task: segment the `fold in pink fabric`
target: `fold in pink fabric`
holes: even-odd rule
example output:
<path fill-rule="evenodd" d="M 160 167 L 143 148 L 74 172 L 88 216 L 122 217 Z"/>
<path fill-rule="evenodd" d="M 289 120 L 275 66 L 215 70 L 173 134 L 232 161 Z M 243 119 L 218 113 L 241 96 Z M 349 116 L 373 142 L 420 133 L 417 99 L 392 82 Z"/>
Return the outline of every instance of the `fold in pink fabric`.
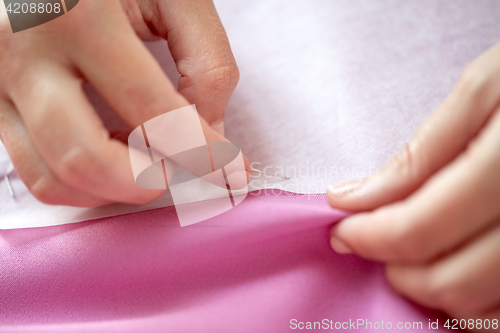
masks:
<path fill-rule="evenodd" d="M 419 308 L 392 291 L 385 279 L 382 265 L 364 260 L 352 255 L 338 255 L 330 249 L 328 239 L 329 227 L 347 214 L 330 208 L 322 195 L 273 194 L 268 190 L 258 195 L 254 192 L 236 208 L 204 222 L 187 227 L 180 227 L 173 207 L 137 213 L 89 222 L 44 228 L 0 231 L 0 316 L 0 332 L 292 332 L 294 323 L 330 320 L 334 323 L 359 320 L 390 323 L 422 322 L 425 329 L 434 315 Z M 371 331 L 362 325 L 359 330 Z"/>

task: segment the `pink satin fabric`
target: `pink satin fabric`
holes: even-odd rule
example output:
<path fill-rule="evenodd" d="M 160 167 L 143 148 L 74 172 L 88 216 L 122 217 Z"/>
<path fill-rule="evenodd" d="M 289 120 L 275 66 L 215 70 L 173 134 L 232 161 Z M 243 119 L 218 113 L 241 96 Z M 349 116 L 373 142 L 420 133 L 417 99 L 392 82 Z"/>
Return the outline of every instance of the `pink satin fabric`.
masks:
<path fill-rule="evenodd" d="M 330 226 L 347 214 L 328 207 L 323 195 L 298 195 L 286 193 L 277 196 L 268 190 L 258 195 L 252 194 L 236 208 L 204 222 L 180 229 L 173 207 L 137 213 L 90 222 L 43 228 L 0 231 L 0 316 L 0 332 L 291 332 L 290 319 L 305 322 L 327 319 L 341 322 L 362 319 L 374 322 L 423 322 L 424 329 L 433 316 L 394 293 L 385 281 L 382 265 L 364 260 L 352 255 L 338 255 L 329 248 L 328 235 Z"/>
<path fill-rule="evenodd" d="M 423 322 L 423 333 L 435 315 L 396 294 L 385 281 L 383 266 L 351 255 L 338 255 L 329 248 L 328 235 L 331 226 L 347 214 L 329 208 L 323 195 L 272 195 L 269 191 L 257 196 L 252 193 L 238 207 L 207 221 L 181 229 L 173 207 L 80 223 L 44 228 L 0 231 L 0 332 L 292 332 L 290 321 L 307 322 L 330 320 L 334 322 L 365 321 L 391 323 Z M 316 1 L 260 0 L 250 1 L 221 0 L 216 2 L 239 65 L 242 79 L 230 102 L 226 124 L 227 137 L 239 145 L 250 161 L 260 162 L 262 166 L 301 166 L 308 161 L 316 165 L 339 168 L 327 183 L 361 176 L 379 166 L 408 141 L 415 129 L 448 94 L 465 66 L 500 39 L 500 7 L 496 1 Z M 159 49 L 156 56 L 166 70 L 167 57 Z M 105 106 L 93 101 L 98 111 Z M 179 74 L 174 69 L 169 74 L 174 77 Z"/>

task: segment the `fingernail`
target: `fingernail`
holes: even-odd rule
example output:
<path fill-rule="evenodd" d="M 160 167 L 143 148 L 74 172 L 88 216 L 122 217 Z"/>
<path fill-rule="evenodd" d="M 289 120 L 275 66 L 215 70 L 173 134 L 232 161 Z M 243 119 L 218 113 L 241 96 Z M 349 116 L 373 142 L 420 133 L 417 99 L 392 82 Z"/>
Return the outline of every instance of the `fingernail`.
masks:
<path fill-rule="evenodd" d="M 352 251 L 346 244 L 336 237 L 334 236 L 333 235 L 330 239 L 330 244 L 333 250 L 338 253 L 341 254 L 348 254 L 352 253 Z"/>

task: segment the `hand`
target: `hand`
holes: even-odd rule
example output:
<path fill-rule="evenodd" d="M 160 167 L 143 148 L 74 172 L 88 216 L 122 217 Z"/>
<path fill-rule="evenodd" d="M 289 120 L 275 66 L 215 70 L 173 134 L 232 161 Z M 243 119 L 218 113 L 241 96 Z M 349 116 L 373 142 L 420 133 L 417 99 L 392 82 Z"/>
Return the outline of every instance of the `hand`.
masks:
<path fill-rule="evenodd" d="M 126 122 L 133 128 L 158 115 L 190 104 L 196 104 L 207 141 L 227 141 L 223 136 L 223 117 L 230 96 L 238 81 L 239 73 L 224 30 L 211 0 L 176 1 L 166 0 L 84 0 L 65 15 L 43 25 L 22 32 L 0 34 L 0 137 L 6 147 L 20 177 L 34 196 L 44 203 L 88 207 L 117 202 L 140 204 L 149 202 L 161 195 L 162 191 L 141 189 L 134 183 L 126 144 L 111 138 L 81 89 L 82 82 L 87 79 Z M 181 77 L 178 92 L 137 36 L 146 40 L 166 38 Z M 11 31 L 5 12 L 0 14 L 0 31 Z"/>
<path fill-rule="evenodd" d="M 327 196 L 332 207 L 354 211 L 366 211 L 347 218 L 331 229 L 331 245 L 338 253 L 354 253 L 366 258 L 387 263 L 386 270 L 388 280 L 399 292 L 428 307 L 444 311 L 454 318 L 490 320 L 500 320 L 500 77 L 500 43 L 474 61 L 465 71 L 453 91 L 446 100 L 419 129 L 409 143 L 377 173 L 361 181 L 354 181 L 330 187 Z M 473 325 L 467 327 L 474 330 L 479 326 Z"/>

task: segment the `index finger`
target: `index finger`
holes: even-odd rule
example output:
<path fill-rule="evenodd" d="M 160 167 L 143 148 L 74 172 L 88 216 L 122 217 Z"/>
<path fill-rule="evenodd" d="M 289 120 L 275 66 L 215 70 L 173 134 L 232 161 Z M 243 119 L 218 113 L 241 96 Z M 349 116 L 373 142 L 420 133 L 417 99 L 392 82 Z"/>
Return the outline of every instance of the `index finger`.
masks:
<path fill-rule="evenodd" d="M 136 35 L 128 23 L 124 14 L 116 16 L 114 26 L 121 26 L 110 36 L 105 35 L 100 38 L 88 38 L 82 37 L 81 43 L 83 48 L 72 52 L 71 57 L 83 73 L 116 111 L 132 128 L 136 128 L 147 121 L 167 112 L 191 105 L 188 101 L 180 94 L 176 90 L 155 59 Z M 230 142 L 219 133 L 213 129 L 205 119 L 200 117 L 201 125 L 207 142 Z M 114 1 L 98 2 L 88 1 L 85 6 L 94 7 L 89 9 L 97 10 L 101 7 L 109 11 L 118 12 L 122 11 L 121 5 Z M 104 19 L 95 22 L 91 28 L 96 35 L 101 31 L 105 31 L 109 24 L 108 19 Z M 94 56 L 95 49 L 107 51 L 104 55 Z M 86 18 L 76 16 L 73 20 L 85 22 Z M 248 161 L 245 159 L 246 172 L 251 173 Z"/>
<path fill-rule="evenodd" d="M 500 185 L 496 175 L 500 162 L 498 147 L 500 143 L 500 112 L 497 112 L 477 139 L 476 144 L 470 146 L 469 150 L 444 169 L 434 176 L 413 194 L 405 200 L 385 206 L 372 212 L 361 213 L 345 219 L 332 229 L 332 246 L 342 252 L 352 251 L 367 258 L 391 262 L 420 262 L 429 260 L 459 245 L 488 227 L 500 213 L 498 189 Z"/>

